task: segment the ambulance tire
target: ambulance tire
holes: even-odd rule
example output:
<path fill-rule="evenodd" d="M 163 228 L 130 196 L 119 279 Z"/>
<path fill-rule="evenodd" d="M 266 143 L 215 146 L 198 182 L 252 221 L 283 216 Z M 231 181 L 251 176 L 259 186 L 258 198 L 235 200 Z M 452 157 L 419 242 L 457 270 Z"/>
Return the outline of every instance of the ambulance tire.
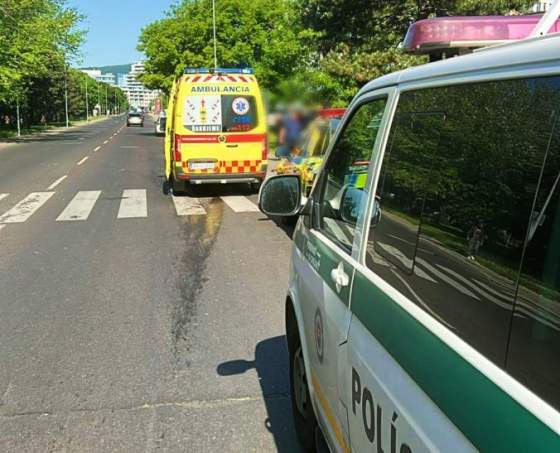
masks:
<path fill-rule="evenodd" d="M 172 189 L 171 184 L 171 182 L 167 179 L 166 178 L 163 182 L 162 187 L 162 191 L 164 195 L 169 195 Z"/>
<path fill-rule="evenodd" d="M 250 183 L 250 189 L 252 193 L 257 194 L 259 193 L 260 188 L 262 184 L 262 181 L 258 182 L 256 182 Z"/>
<path fill-rule="evenodd" d="M 185 182 L 181 181 L 176 181 L 176 180 L 172 178 L 171 181 L 171 188 L 173 195 L 181 195 L 185 194 L 186 191 Z"/>
<path fill-rule="evenodd" d="M 297 435 L 301 445 L 306 452 L 316 452 L 316 447 L 315 434 L 318 427 L 310 396 L 303 355 L 299 336 L 296 331 L 292 336 L 289 347 L 290 371 L 290 391 L 291 401 L 294 423 Z"/>

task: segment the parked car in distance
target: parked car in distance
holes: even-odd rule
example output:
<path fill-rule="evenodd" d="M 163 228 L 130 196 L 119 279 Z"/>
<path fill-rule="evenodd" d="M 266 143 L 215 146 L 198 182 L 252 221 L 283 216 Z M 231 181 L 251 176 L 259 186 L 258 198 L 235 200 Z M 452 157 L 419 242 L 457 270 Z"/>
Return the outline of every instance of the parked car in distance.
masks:
<path fill-rule="evenodd" d="M 155 121 L 155 135 L 157 136 L 161 136 L 165 135 L 166 121 L 166 116 L 165 111 L 161 111 Z"/>
<path fill-rule="evenodd" d="M 127 116 L 127 127 L 134 126 L 138 126 L 143 127 L 144 125 L 144 118 L 142 114 L 140 113 L 133 112 L 129 112 Z"/>

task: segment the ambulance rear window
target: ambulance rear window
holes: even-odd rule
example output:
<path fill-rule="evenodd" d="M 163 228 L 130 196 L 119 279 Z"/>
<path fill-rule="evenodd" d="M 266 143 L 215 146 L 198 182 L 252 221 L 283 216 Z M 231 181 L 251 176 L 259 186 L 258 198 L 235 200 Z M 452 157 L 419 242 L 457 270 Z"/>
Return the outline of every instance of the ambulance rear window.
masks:
<path fill-rule="evenodd" d="M 236 132 L 249 131 L 253 129 L 257 126 L 257 120 L 256 101 L 254 96 L 246 96 L 224 95 L 222 97 L 222 132 Z"/>
<path fill-rule="evenodd" d="M 243 132 L 253 130 L 257 125 L 257 104 L 254 96 L 241 95 L 211 95 L 202 95 L 188 96 L 185 101 L 184 120 L 184 126 L 189 130 L 196 133 Z"/>

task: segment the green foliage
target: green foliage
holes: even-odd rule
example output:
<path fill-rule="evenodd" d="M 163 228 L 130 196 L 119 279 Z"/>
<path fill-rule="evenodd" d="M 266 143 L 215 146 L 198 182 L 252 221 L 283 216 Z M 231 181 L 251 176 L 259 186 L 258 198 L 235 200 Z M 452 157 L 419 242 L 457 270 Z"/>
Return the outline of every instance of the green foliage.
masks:
<path fill-rule="evenodd" d="M 75 28 L 82 17 L 75 9 L 66 7 L 65 0 L 3 0 L 0 4 L 0 116 L 7 116 L 11 126 L 15 127 L 14 111 L 16 103 L 20 105 L 23 125 L 42 124 L 46 122 L 61 122 L 65 120 L 65 86 L 68 90 L 69 119 L 86 117 L 85 97 L 85 83 L 87 77 L 90 102 L 90 113 L 94 106 L 97 92 L 108 93 L 108 103 L 110 109 L 117 95 L 117 104 L 125 105 L 123 92 L 100 84 L 93 79 L 78 71 L 69 69 L 69 65 L 76 57 L 83 39 L 83 32 Z"/>
<path fill-rule="evenodd" d="M 246 66 L 254 67 L 262 85 L 271 93 L 271 99 L 297 100 L 319 104 L 346 105 L 366 82 L 387 73 L 425 62 L 426 58 L 405 55 L 398 47 L 411 22 L 437 15 L 481 15 L 523 12 L 532 4 L 532 0 L 255 0 L 217 0 L 218 65 L 223 67 Z M 143 30 L 138 48 L 147 54 L 147 72 L 141 80 L 148 86 L 168 91 L 174 78 L 181 73 L 184 67 L 213 66 L 212 13 L 212 0 L 183 0 L 171 9 L 165 18 L 148 26 Z"/>
<path fill-rule="evenodd" d="M 366 82 L 381 75 L 411 66 L 426 62 L 426 58 L 414 57 L 403 53 L 398 47 L 402 41 L 410 24 L 415 21 L 437 15 L 474 15 L 507 14 L 517 11 L 522 12 L 534 2 L 530 0 L 394 0 L 389 2 L 384 0 L 300 0 L 299 7 L 301 16 L 302 26 L 314 32 L 317 37 L 311 60 L 315 62 L 313 70 L 322 73 L 319 81 L 327 86 L 338 86 L 336 91 L 328 93 L 327 102 L 338 103 L 347 103 Z M 310 88 L 315 92 L 318 88 Z"/>
<path fill-rule="evenodd" d="M 309 52 L 307 47 L 314 34 L 299 27 L 298 11 L 292 0 L 219 0 L 216 13 L 217 31 L 217 53 L 218 67 L 253 67 L 262 85 L 273 90 L 281 81 L 294 74 L 300 69 Z M 185 66 L 198 67 L 214 67 L 212 31 L 212 0 L 191 1 L 185 0 L 170 11 L 167 17 L 148 26 L 142 32 L 138 48 L 149 57 L 146 65 L 147 73 L 141 79 L 149 87 L 169 90 L 174 77 L 180 74 Z"/>

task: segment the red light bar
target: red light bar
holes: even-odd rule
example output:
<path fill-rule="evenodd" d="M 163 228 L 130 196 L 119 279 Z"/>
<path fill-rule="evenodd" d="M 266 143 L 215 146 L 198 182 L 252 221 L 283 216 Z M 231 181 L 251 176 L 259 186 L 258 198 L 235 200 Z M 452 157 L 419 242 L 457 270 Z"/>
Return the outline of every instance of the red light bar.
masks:
<path fill-rule="evenodd" d="M 527 38 L 535 27 L 542 16 L 537 14 L 527 16 L 469 16 L 443 17 L 421 20 L 412 24 L 408 30 L 403 45 L 404 50 L 408 53 L 421 54 L 430 54 L 445 51 L 451 49 L 473 49 L 502 43 Z M 560 31 L 560 18 L 550 28 L 549 33 Z"/>
<path fill-rule="evenodd" d="M 325 109 L 320 109 L 318 112 L 318 116 L 322 118 L 328 119 L 335 118 L 342 118 L 342 117 L 345 113 L 347 109 L 345 108 L 323 108 Z"/>

